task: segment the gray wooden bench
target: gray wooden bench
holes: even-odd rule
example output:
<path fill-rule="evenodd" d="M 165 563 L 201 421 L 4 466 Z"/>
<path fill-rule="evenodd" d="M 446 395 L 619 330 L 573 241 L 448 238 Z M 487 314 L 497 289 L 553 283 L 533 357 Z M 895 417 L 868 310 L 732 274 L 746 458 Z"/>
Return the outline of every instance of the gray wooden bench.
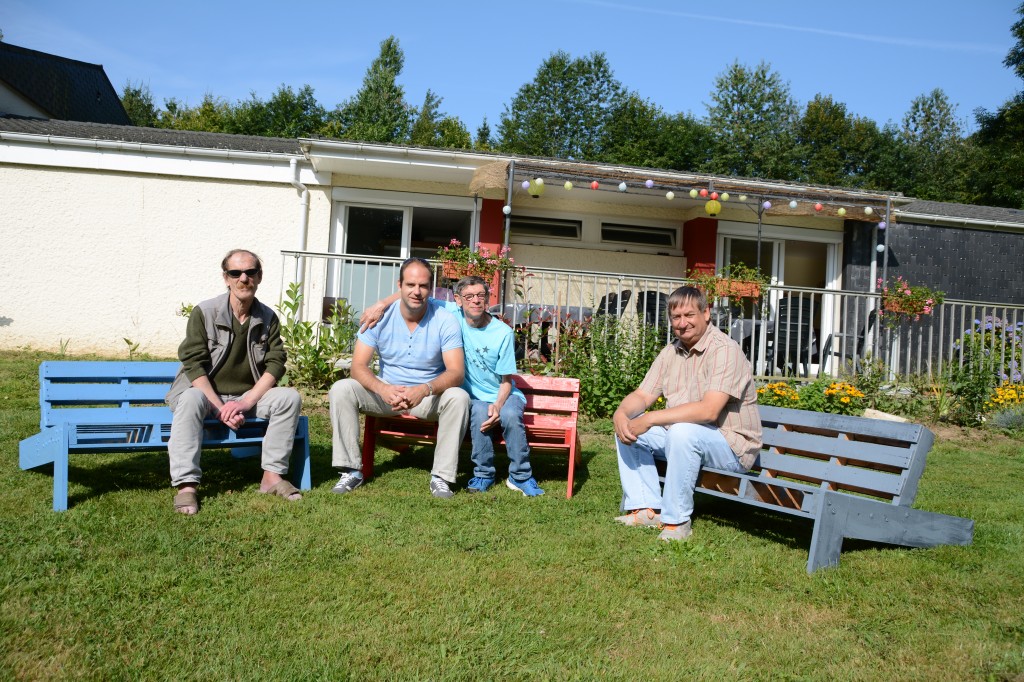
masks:
<path fill-rule="evenodd" d="M 928 429 L 919 425 L 759 405 L 764 446 L 755 467 L 748 473 L 741 474 L 703 467 L 695 491 L 808 519 L 814 523 L 806 572 L 838 564 L 843 540 L 848 538 L 914 547 L 971 544 L 973 536 L 973 520 L 911 508 L 934 436 Z"/>
<path fill-rule="evenodd" d="M 163 401 L 180 365 L 176 362 L 47 361 L 40 364 L 40 432 L 19 442 L 19 462 L 22 470 L 53 463 L 53 510 L 66 511 L 68 502 L 68 460 L 70 454 L 167 450 L 172 413 Z M 202 448 L 228 448 L 235 457 L 258 456 L 267 425 L 267 420 L 249 419 L 240 429 L 232 430 L 217 420 L 206 420 Z M 311 488 L 308 417 L 300 416 L 291 460 L 292 480 L 304 491 Z"/>

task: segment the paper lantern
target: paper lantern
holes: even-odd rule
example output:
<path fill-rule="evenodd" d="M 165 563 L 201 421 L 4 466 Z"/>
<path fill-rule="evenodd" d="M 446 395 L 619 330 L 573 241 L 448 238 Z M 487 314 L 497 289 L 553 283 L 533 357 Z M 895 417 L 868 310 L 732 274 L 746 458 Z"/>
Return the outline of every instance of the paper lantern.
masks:
<path fill-rule="evenodd" d="M 748 201 L 747 200 L 747 195 L 743 194 L 742 193 L 739 197 L 739 201 L 744 202 Z"/>
<path fill-rule="evenodd" d="M 712 192 L 710 195 L 710 199 L 714 200 L 718 200 L 719 196 L 717 192 Z"/>
<path fill-rule="evenodd" d="M 721 209 L 721 205 L 719 201 L 713 199 L 706 202 L 704 209 L 707 214 L 712 217 L 717 216 Z"/>
<path fill-rule="evenodd" d="M 524 180 L 521 184 L 522 189 L 527 190 L 529 190 L 530 186 L 530 181 L 526 180 Z"/>
<path fill-rule="evenodd" d="M 528 184 L 528 193 L 534 198 L 539 198 L 545 193 L 545 186 L 542 179 L 538 178 Z"/>
<path fill-rule="evenodd" d="M 883 230 L 887 228 L 887 223 L 884 221 L 882 221 L 878 223 L 878 229 Z"/>
<path fill-rule="evenodd" d="M 704 188 L 701 188 L 699 192 L 699 196 L 703 198 L 708 196 L 708 190 Z"/>
<path fill-rule="evenodd" d="M 627 185 L 623 180 L 618 186 L 618 191 L 622 192 L 626 192 L 627 190 Z"/>
<path fill-rule="evenodd" d="M 814 207 L 815 211 L 819 212 L 823 209 L 823 205 L 819 202 L 814 205 Z"/>
<path fill-rule="evenodd" d="M 651 190 L 654 186 L 654 181 L 650 179 L 649 179 L 645 181 L 645 187 Z"/>
<path fill-rule="evenodd" d="M 789 203 L 789 208 L 792 209 L 797 209 L 799 203 L 795 200 L 791 200 Z"/>
<path fill-rule="evenodd" d="M 885 245 L 883 244 L 878 244 L 876 247 L 876 251 L 880 253 L 884 252 L 885 250 Z"/>
<path fill-rule="evenodd" d="M 846 209 L 843 207 L 841 207 L 837 210 L 837 214 L 841 217 L 846 215 Z"/>
<path fill-rule="evenodd" d="M 695 189 L 691 189 L 689 193 L 690 197 L 694 199 L 698 198 L 698 191 Z"/>
<path fill-rule="evenodd" d="M 864 213 L 867 215 L 872 215 L 873 213 L 873 209 L 869 206 L 864 208 Z"/>
<path fill-rule="evenodd" d="M 772 206 L 771 202 L 767 200 L 763 202 L 762 207 L 764 210 L 768 210 L 772 208 Z"/>
<path fill-rule="evenodd" d="M 599 187 L 599 182 L 595 180 L 590 185 L 591 189 L 596 191 Z"/>
<path fill-rule="evenodd" d="M 571 181 L 566 181 L 563 186 L 566 191 L 572 190 L 573 189 L 573 185 Z"/>
<path fill-rule="evenodd" d="M 670 191 L 668 191 L 665 196 L 667 200 L 672 201 L 675 197 L 674 192 Z"/>
<path fill-rule="evenodd" d="M 730 196 L 727 192 L 721 194 L 720 199 L 723 202 L 729 201 Z"/>
<path fill-rule="evenodd" d="M 511 206 L 507 205 L 503 206 L 502 211 L 505 216 L 510 215 L 510 214 L 512 210 Z"/>

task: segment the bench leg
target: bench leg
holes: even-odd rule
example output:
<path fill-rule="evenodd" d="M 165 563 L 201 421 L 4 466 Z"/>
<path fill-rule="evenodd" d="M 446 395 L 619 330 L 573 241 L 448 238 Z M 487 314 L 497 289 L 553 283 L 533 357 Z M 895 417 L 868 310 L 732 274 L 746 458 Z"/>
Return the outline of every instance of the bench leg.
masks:
<path fill-rule="evenodd" d="M 573 495 L 574 485 L 575 465 L 582 462 L 581 455 L 581 446 L 578 432 L 574 432 L 570 439 L 570 446 L 568 455 L 569 459 L 566 499 L 571 499 Z"/>
<path fill-rule="evenodd" d="M 821 501 L 821 508 L 818 515 L 815 519 L 807 565 L 807 573 L 810 574 L 820 568 L 839 565 L 845 522 L 846 511 L 836 504 L 830 504 L 826 494 Z"/>
<path fill-rule="evenodd" d="M 68 507 L 68 477 L 69 459 L 66 449 L 63 454 L 56 456 L 53 463 L 53 511 L 65 511 Z"/>
<path fill-rule="evenodd" d="M 311 461 L 308 431 L 308 417 L 302 416 L 299 421 L 290 462 L 292 473 L 293 484 L 303 491 L 311 489 Z"/>
<path fill-rule="evenodd" d="M 365 416 L 362 452 L 362 473 L 365 482 L 371 479 L 373 475 L 376 433 L 377 433 L 377 422 L 376 418 L 370 415 Z"/>

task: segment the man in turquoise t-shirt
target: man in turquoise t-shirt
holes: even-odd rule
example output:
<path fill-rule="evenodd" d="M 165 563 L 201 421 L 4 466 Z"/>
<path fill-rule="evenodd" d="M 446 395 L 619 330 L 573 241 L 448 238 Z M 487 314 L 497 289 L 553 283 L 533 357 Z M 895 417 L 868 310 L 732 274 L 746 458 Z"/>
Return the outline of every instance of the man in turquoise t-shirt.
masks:
<path fill-rule="evenodd" d="M 462 386 L 471 396 L 470 429 L 473 446 L 474 474 L 467 487 L 469 492 L 484 492 L 493 486 L 495 479 L 494 448 L 490 430 L 500 423 L 503 432 L 510 463 L 506 486 L 527 496 L 538 496 L 544 493 L 533 477 L 523 417 L 526 402 L 525 397 L 513 384 L 511 376 L 516 372 L 513 331 L 510 327 L 488 313 L 489 288 L 485 279 L 475 276 L 461 278 L 455 286 L 456 303 L 430 298 L 430 305 L 451 311 L 460 322 L 465 356 L 465 377 Z M 361 320 L 364 327 L 372 327 L 397 294 L 367 309 Z"/>

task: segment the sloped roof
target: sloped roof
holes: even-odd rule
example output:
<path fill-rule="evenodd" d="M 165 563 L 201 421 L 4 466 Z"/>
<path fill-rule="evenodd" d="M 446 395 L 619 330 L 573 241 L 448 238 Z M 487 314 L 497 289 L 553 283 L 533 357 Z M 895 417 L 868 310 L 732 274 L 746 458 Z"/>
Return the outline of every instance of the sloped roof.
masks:
<path fill-rule="evenodd" d="M 0 80 L 55 119 L 129 125 L 131 122 L 101 65 L 91 64 L 0 42 Z"/>
<path fill-rule="evenodd" d="M 916 200 L 895 209 L 897 216 L 911 215 L 918 216 L 930 216 L 941 219 L 965 220 L 969 222 L 992 223 L 1012 223 L 1024 226 L 1024 210 L 1005 208 L 921 200 Z M 908 217 L 907 222 L 912 222 Z"/>
<path fill-rule="evenodd" d="M 0 132 L 5 131 L 37 135 L 112 141 L 182 147 L 288 154 L 301 156 L 301 150 L 297 139 L 161 129 L 130 126 L 68 121 L 32 119 L 23 117 L 0 116 Z"/>

